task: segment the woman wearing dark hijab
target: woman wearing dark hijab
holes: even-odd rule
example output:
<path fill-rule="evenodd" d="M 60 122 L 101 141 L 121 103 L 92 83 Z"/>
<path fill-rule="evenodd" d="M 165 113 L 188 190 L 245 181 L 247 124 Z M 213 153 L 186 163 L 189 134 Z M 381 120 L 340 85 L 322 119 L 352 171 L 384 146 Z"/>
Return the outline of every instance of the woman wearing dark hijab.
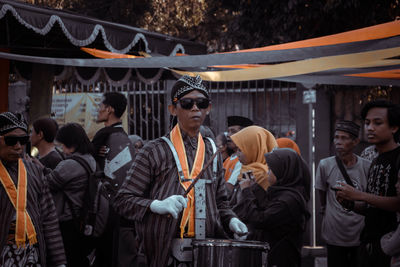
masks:
<path fill-rule="evenodd" d="M 249 227 L 250 233 L 247 239 L 268 242 L 270 246 L 270 251 L 268 257 L 268 266 L 289 267 L 300 266 L 301 258 L 301 249 L 303 241 L 303 235 L 309 215 L 307 208 L 307 201 L 309 200 L 310 188 L 310 173 L 308 167 L 302 158 L 292 149 L 282 148 L 284 149 L 276 149 L 264 155 L 269 168 L 268 173 L 268 178 L 270 186 L 265 190 L 258 183 L 248 179 L 241 181 L 241 185 L 243 197 L 239 203 L 235 206 L 234 210 L 237 214 Z"/>

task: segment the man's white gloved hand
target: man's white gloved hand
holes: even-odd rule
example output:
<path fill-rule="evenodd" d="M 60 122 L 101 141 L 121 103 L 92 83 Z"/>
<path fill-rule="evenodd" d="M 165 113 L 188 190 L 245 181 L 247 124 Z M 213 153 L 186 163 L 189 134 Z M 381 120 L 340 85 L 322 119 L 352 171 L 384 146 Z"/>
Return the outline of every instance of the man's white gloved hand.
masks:
<path fill-rule="evenodd" d="M 230 220 L 229 225 L 229 227 L 231 231 L 239 236 L 243 236 L 248 234 L 248 230 L 246 225 L 237 218 L 235 217 L 234 217 Z"/>
<path fill-rule="evenodd" d="M 177 219 L 178 218 L 178 214 L 187 206 L 187 199 L 186 199 L 181 195 L 173 195 L 161 201 L 159 200 L 154 200 L 150 205 L 150 210 L 155 213 L 163 215 L 164 214 L 169 214 L 173 216 L 173 218 Z"/>

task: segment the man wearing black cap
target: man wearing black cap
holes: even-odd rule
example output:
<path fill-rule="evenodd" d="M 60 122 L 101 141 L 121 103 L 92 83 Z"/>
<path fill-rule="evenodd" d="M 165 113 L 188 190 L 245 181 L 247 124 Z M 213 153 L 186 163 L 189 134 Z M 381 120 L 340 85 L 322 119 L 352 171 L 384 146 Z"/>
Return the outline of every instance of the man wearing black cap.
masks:
<path fill-rule="evenodd" d="M 315 188 L 319 191 L 321 206 L 323 213 L 323 220 L 321 234 L 327 245 L 328 266 L 355 266 L 357 261 L 357 250 L 360 243 L 360 234 L 363 227 L 363 216 L 355 213 L 343 207 L 336 199 L 336 188 L 340 182 L 345 183 L 350 183 L 356 188 L 364 192 L 367 185 L 367 178 L 370 162 L 352 153 L 359 142 L 358 138 L 360 126 L 351 121 L 338 121 L 336 125 L 334 137 L 334 143 L 336 152 L 336 156 L 326 158 L 321 160 L 318 167 L 316 175 L 316 183 Z M 345 177 L 346 175 L 352 181 L 347 181 Z"/>
<path fill-rule="evenodd" d="M 187 196 L 187 199 L 182 196 L 192 181 L 200 172 L 203 168 L 205 163 L 210 160 L 215 150 L 215 145 L 211 138 L 201 137 L 200 128 L 206 116 L 211 111 L 209 92 L 199 76 L 195 77 L 183 76 L 174 85 L 171 92 L 172 103 L 168 106 L 171 115 L 177 117 L 177 124 L 166 136 L 149 142 L 138 152 L 127 178 L 117 194 L 115 204 L 116 208 L 121 215 L 136 222 L 136 229 L 149 266 L 166 266 L 170 259 L 172 266 L 178 265 L 177 260 L 171 257 L 171 246 L 173 238 L 190 238 L 197 237 L 201 229 L 197 228 L 197 219 L 194 215 L 196 199 L 192 189 Z M 227 199 L 224 183 L 221 157 L 218 153 L 214 170 L 213 164 L 206 168 L 202 177 L 213 184 L 206 184 L 205 191 L 205 205 L 206 209 L 205 228 L 205 238 L 227 238 L 225 231 L 242 235 L 247 233 L 247 228 L 230 209 Z"/>
<path fill-rule="evenodd" d="M 229 189 L 230 189 L 236 184 L 239 173 L 242 166 L 237 155 L 236 156 L 237 148 L 230 138 L 230 136 L 238 132 L 242 129 L 249 126 L 254 125 L 253 121 L 248 118 L 240 116 L 230 116 L 227 118 L 228 128 L 227 145 L 230 155 L 224 162 L 223 166 L 225 170 L 225 175 L 224 177 Z"/>
<path fill-rule="evenodd" d="M 32 162 L 28 162 L 22 159 L 24 147 L 29 140 L 27 125 L 22 115 L 9 112 L 0 113 L 0 266 L 65 266 L 66 262 L 63 244 L 54 203 L 41 169 Z"/>

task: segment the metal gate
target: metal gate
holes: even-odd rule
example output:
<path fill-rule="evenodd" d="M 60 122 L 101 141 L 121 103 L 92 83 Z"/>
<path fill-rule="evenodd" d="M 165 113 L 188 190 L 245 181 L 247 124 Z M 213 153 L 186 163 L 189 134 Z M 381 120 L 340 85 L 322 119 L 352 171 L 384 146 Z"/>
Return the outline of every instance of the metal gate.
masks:
<path fill-rule="evenodd" d="M 296 84 L 266 80 L 259 80 L 261 81 L 234 82 L 215 83 L 211 81 L 207 84 L 211 92 L 212 109 L 208 118 L 205 123 L 217 134 L 227 130 L 226 117 L 232 115 L 238 115 L 249 117 L 257 124 L 271 131 L 277 136 L 289 136 L 295 139 L 296 121 Z M 128 116 L 129 134 L 137 134 L 145 140 L 150 140 L 164 135 L 169 130 L 169 115 L 167 107 L 169 103 L 169 93 L 174 81 L 164 81 L 160 80 L 150 85 L 139 81 L 131 81 L 117 86 L 102 82 L 91 84 L 54 84 L 54 93 L 74 93 L 85 92 L 102 93 L 112 91 L 127 92 L 128 98 Z"/>
<path fill-rule="evenodd" d="M 256 81 L 213 83 L 208 83 L 211 90 L 212 106 L 212 110 L 210 114 L 211 127 L 217 134 L 227 130 L 227 124 L 226 120 L 227 116 L 236 115 L 244 116 L 253 120 L 255 124 L 264 127 L 273 133 L 276 137 L 287 136 L 295 138 L 296 124 L 296 84 L 269 80 L 260 80 Z"/>
<path fill-rule="evenodd" d="M 102 93 L 114 91 L 127 93 L 128 103 L 127 107 L 128 117 L 128 128 L 129 134 L 135 134 L 140 136 L 145 140 L 150 140 L 158 137 L 164 135 L 167 130 L 168 125 L 166 125 L 166 112 L 167 108 L 165 94 L 165 81 L 159 81 L 150 85 L 142 82 L 134 81 L 130 81 L 120 86 L 113 86 L 104 82 L 100 82 L 92 84 L 82 84 L 78 83 L 61 85 L 57 84 L 54 85 L 54 94 L 63 93 Z"/>

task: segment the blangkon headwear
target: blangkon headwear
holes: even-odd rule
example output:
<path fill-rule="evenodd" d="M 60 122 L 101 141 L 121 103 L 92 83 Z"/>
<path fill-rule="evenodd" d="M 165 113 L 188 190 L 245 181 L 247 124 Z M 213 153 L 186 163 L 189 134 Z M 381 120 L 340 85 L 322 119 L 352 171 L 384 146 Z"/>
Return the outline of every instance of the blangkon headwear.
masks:
<path fill-rule="evenodd" d="M 171 94 L 171 99 L 173 103 L 176 103 L 180 98 L 194 90 L 197 90 L 202 93 L 205 97 L 209 98 L 209 93 L 200 76 L 198 75 L 195 77 L 191 77 L 187 75 L 184 75 L 176 82 L 172 89 Z"/>
<path fill-rule="evenodd" d="M 15 129 L 19 128 L 25 131 L 26 132 L 28 132 L 28 126 L 22 114 L 18 113 L 9 112 L 5 112 L 0 114 L 0 135 L 3 135 Z"/>

